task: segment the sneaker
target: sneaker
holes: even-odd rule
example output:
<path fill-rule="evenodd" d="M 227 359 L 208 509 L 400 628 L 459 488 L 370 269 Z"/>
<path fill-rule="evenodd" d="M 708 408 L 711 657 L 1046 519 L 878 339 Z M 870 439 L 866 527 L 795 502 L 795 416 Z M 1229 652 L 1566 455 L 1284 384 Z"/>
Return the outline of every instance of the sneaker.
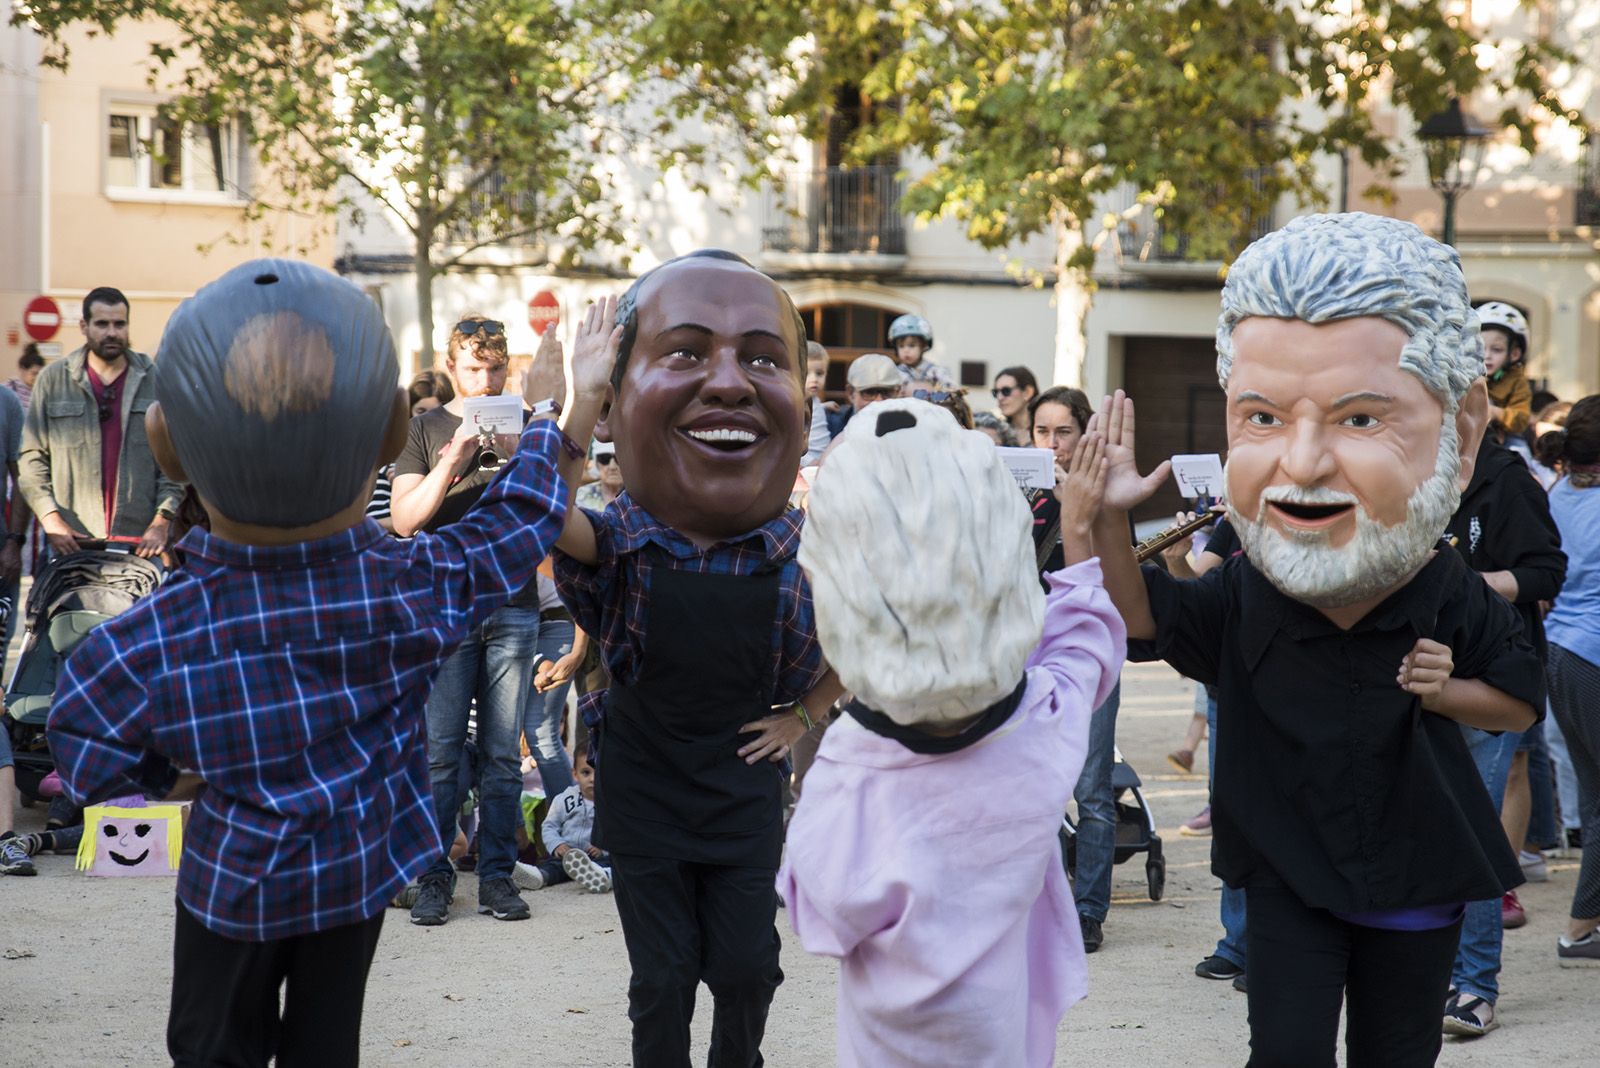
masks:
<path fill-rule="evenodd" d="M 546 885 L 544 873 L 536 866 L 519 861 L 514 863 L 512 878 L 515 885 L 520 889 L 534 891 L 541 889 Z"/>
<path fill-rule="evenodd" d="M 1547 882 L 1549 878 L 1546 858 L 1542 852 L 1531 852 L 1525 851 L 1519 851 L 1519 861 L 1525 879 L 1530 883 L 1541 882 Z"/>
<path fill-rule="evenodd" d="M 1208 805 L 1198 813 L 1180 825 L 1180 834 L 1186 836 L 1209 836 L 1211 832 L 1211 817 L 1210 806 Z"/>
<path fill-rule="evenodd" d="M 1232 980 L 1232 988 L 1238 992 L 1247 994 L 1247 975 L 1243 972 Z"/>
<path fill-rule="evenodd" d="M 563 869 L 569 877 L 586 891 L 592 893 L 605 893 L 612 891 L 612 878 L 610 872 L 599 865 L 583 851 L 578 849 L 569 849 L 564 855 L 562 861 Z"/>
<path fill-rule="evenodd" d="M 0 841 L 0 874 L 16 876 L 33 876 L 37 874 L 36 868 L 27 851 L 17 837 L 13 835 Z"/>
<path fill-rule="evenodd" d="M 1600 967 L 1600 932 L 1592 932 L 1581 939 L 1573 941 L 1564 936 L 1559 936 L 1557 945 L 1558 964 L 1562 967 Z"/>
<path fill-rule="evenodd" d="M 1194 751 L 1189 749 L 1180 749 L 1167 754 L 1167 759 L 1174 768 L 1183 773 L 1192 773 L 1194 761 Z"/>
<path fill-rule="evenodd" d="M 43 835 L 37 832 L 17 835 L 11 840 L 17 842 L 29 857 L 37 855 L 42 852 L 43 840 Z"/>
<path fill-rule="evenodd" d="M 390 907 L 401 909 L 411 909 L 416 903 L 420 889 L 418 881 L 411 881 L 391 900 Z"/>
<path fill-rule="evenodd" d="M 510 921 L 528 919 L 531 914 L 529 907 L 522 898 L 513 880 L 508 875 L 480 880 L 478 913 L 491 915 L 494 919 Z"/>
<path fill-rule="evenodd" d="M 1245 971 L 1242 967 L 1227 959 L 1217 955 L 1208 957 L 1196 966 L 1194 972 L 1197 977 L 1212 980 L 1230 980 L 1243 975 Z"/>
<path fill-rule="evenodd" d="M 449 907 L 452 901 L 455 882 L 454 875 L 443 875 L 432 873 L 422 876 L 418 883 L 418 892 L 411 908 L 411 923 L 418 925 L 431 926 L 442 925 L 447 922 Z"/>
<path fill-rule="evenodd" d="M 1080 915 L 1080 926 L 1083 939 L 1085 954 L 1093 953 L 1099 950 L 1103 944 L 1104 939 L 1101 921 Z"/>
<path fill-rule="evenodd" d="M 1499 1026 L 1495 1016 L 1494 1005 L 1481 997 L 1470 995 L 1459 996 L 1456 1002 L 1443 1017 L 1443 1033 L 1465 1037 L 1480 1037 Z"/>
<path fill-rule="evenodd" d="M 1508 891 L 1503 895 L 1501 916 L 1503 929 L 1513 929 L 1523 927 L 1527 922 L 1526 912 L 1521 904 L 1515 891 Z"/>

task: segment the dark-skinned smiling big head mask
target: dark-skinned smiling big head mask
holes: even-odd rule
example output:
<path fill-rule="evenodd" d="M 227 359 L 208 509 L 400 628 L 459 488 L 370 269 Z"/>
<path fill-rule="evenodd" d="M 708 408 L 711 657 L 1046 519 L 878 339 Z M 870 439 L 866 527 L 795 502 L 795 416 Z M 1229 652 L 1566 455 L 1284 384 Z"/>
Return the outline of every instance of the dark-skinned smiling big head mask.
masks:
<path fill-rule="evenodd" d="M 804 326 L 792 301 L 776 283 L 733 253 L 705 249 L 670 261 L 642 275 L 622 298 L 616 315 L 624 329 L 612 383 L 611 408 L 599 436 L 615 444 L 630 496 L 655 518 L 694 540 L 709 543 L 751 531 L 785 512 L 806 444 Z"/>

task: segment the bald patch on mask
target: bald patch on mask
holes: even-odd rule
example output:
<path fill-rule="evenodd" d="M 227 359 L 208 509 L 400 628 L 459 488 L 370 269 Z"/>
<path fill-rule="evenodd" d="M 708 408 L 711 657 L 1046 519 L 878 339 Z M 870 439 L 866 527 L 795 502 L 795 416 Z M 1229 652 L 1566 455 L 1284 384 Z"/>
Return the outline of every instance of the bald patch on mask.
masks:
<path fill-rule="evenodd" d="M 321 409 L 330 399 L 335 367 L 334 352 L 323 329 L 307 323 L 293 311 L 280 311 L 253 317 L 238 330 L 227 356 L 224 384 L 227 394 L 244 412 L 270 422 L 287 413 L 309 413 Z"/>

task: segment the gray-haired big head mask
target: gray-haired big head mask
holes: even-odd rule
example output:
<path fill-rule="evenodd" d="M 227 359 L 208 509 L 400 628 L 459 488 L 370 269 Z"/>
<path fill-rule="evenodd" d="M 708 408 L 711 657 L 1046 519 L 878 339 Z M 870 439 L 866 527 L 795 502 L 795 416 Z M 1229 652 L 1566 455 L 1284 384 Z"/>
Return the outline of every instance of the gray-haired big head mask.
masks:
<path fill-rule="evenodd" d="M 1031 512 L 988 437 L 962 429 L 948 411 L 920 400 L 880 401 L 851 421 L 822 464 L 813 485 L 798 557 L 812 584 L 819 638 L 826 656 L 847 690 L 900 724 L 940 725 L 971 717 L 1013 691 L 1042 632 L 1043 602 L 1031 536 Z"/>
<path fill-rule="evenodd" d="M 376 304 L 358 287 L 322 269 L 292 261 L 265 258 L 236 267 L 183 302 L 167 324 L 155 366 L 155 388 L 177 455 L 201 497 L 234 522 L 273 527 L 297 527 L 319 522 L 347 507 L 367 489 L 393 409 L 399 373 L 392 340 Z"/>

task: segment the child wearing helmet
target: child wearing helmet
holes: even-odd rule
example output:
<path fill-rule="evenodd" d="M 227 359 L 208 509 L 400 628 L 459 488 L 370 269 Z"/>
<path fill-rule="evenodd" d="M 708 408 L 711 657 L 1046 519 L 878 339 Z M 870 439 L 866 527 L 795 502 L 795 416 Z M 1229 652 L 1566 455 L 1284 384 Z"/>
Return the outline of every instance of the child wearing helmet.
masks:
<path fill-rule="evenodd" d="M 891 324 L 888 333 L 888 339 L 895 351 L 895 356 L 902 377 L 906 384 L 913 387 L 921 386 L 932 390 L 954 390 L 957 384 L 953 376 L 942 366 L 924 357 L 934 344 L 931 326 L 925 318 L 914 314 L 898 316 Z"/>
<path fill-rule="evenodd" d="M 1528 348 L 1529 330 L 1526 318 L 1515 306 L 1492 300 L 1476 308 L 1482 328 L 1487 385 L 1489 393 L 1491 424 L 1502 439 L 1507 435 L 1521 435 L 1531 422 L 1531 390 L 1527 381 L 1524 363 Z"/>

